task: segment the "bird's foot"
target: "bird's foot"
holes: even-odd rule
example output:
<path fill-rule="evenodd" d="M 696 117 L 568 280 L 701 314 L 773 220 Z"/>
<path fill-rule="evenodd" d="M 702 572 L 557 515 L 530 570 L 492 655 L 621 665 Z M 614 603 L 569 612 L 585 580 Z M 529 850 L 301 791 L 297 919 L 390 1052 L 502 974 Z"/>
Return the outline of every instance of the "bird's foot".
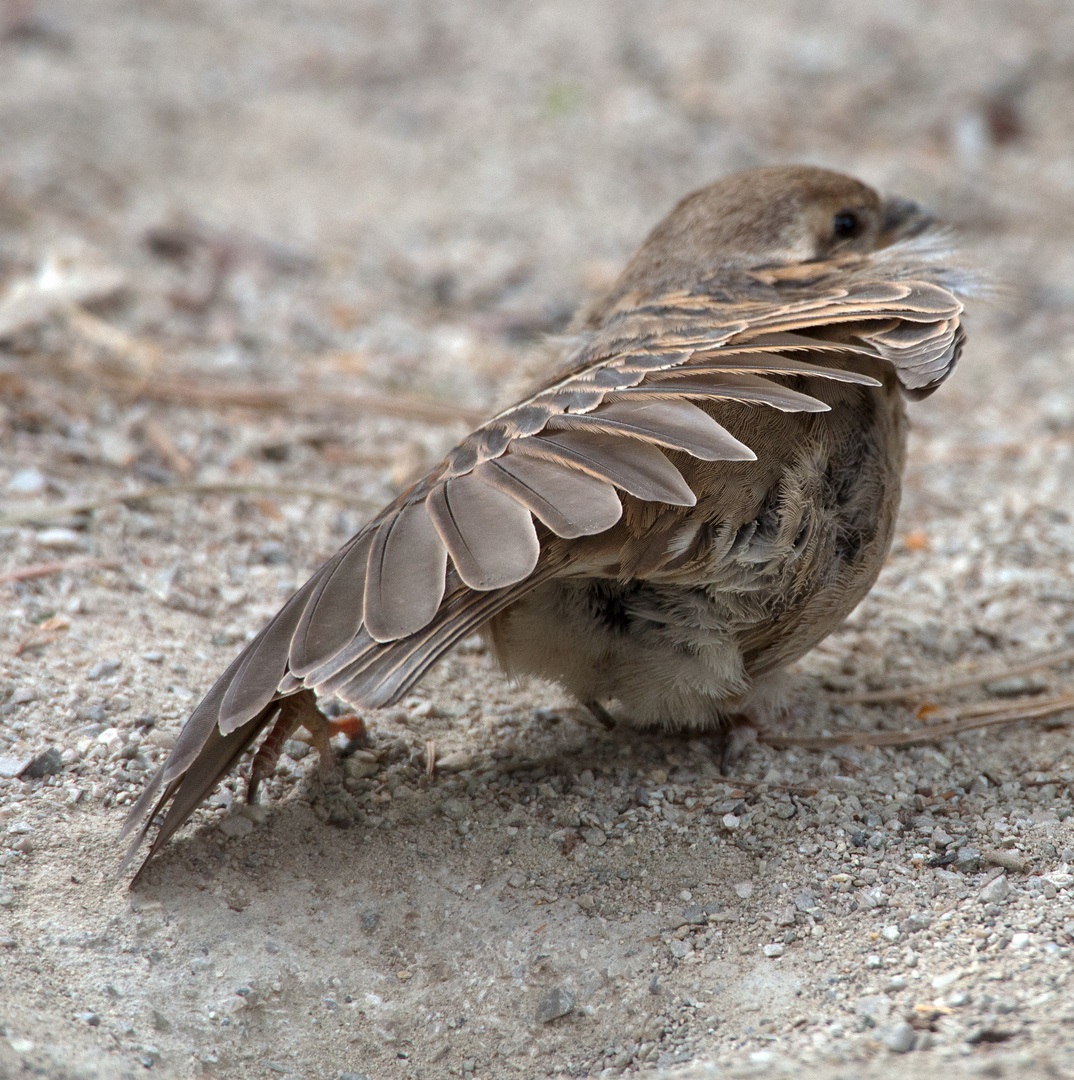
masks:
<path fill-rule="evenodd" d="M 315 696 L 311 690 L 303 690 L 284 699 L 274 726 L 255 755 L 251 768 L 246 800 L 248 804 L 257 803 L 259 784 L 273 774 L 283 745 L 299 727 L 305 728 L 309 741 L 318 752 L 320 780 L 327 785 L 339 782 L 339 771 L 331 745 L 331 739 L 338 734 L 344 734 L 350 741 L 361 740 L 366 734 L 364 721 L 354 714 L 333 718 L 327 717 L 317 705 Z"/>

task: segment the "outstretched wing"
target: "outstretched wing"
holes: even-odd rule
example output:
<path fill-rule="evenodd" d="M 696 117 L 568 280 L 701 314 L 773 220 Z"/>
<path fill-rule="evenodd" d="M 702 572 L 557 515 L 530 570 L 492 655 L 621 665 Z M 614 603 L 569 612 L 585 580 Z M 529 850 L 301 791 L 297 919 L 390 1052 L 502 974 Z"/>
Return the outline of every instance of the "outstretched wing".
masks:
<path fill-rule="evenodd" d="M 723 401 L 793 412 L 827 411 L 827 404 L 784 385 L 789 378 L 804 376 L 875 386 L 878 381 L 852 369 L 854 354 L 891 362 L 908 393 L 926 393 L 952 369 L 962 344 L 961 304 L 952 292 L 927 280 L 874 280 L 863 258 L 858 281 L 848 264 L 814 266 L 806 290 L 800 269 L 784 281 L 777 271 L 757 273 L 735 297 L 701 287 L 618 309 L 573 357 L 563 375 L 475 430 L 425 478 L 400 496 L 317 570 L 228 668 L 191 715 L 168 759 L 131 811 L 124 834 L 141 822 L 163 787 L 157 808 L 174 798 L 166 834 L 174 831 L 272 718 L 274 700 L 305 687 L 338 695 L 356 705 L 377 706 L 397 702 L 447 649 L 540 582 L 569 569 L 570 545 L 547 543 L 601 533 L 615 525 L 623 512 L 619 492 L 672 505 L 692 506 L 696 496 L 662 450 L 671 448 L 704 460 L 754 460 L 756 455 L 715 420 Z"/>

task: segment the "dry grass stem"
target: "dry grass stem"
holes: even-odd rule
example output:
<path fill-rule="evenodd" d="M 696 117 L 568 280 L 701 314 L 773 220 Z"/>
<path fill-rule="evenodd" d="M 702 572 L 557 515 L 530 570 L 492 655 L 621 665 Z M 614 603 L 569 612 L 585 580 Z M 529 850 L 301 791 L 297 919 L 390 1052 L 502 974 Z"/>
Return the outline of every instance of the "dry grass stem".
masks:
<path fill-rule="evenodd" d="M 30 507 L 18 513 L 0 517 L 0 527 L 11 527 L 89 513 L 111 505 L 137 503 L 160 497 L 187 495 L 220 494 L 254 495 L 283 498 L 302 497 L 333 501 L 369 510 L 380 504 L 352 496 L 343 491 L 300 486 L 234 482 L 191 482 L 155 486 L 138 491 L 105 496 L 98 499 Z"/>
<path fill-rule="evenodd" d="M 76 305 L 66 309 L 67 324 L 81 342 L 108 353 L 118 363 L 113 365 L 92 361 L 49 365 L 49 376 L 69 382 L 88 379 L 97 388 L 130 402 L 138 400 L 205 409 L 238 408 L 320 417 L 326 414 L 371 412 L 431 424 L 476 426 L 488 418 L 486 412 L 457 403 L 440 402 L 421 395 L 362 388 L 355 392 L 304 385 L 289 388 L 208 380 L 202 372 L 181 373 L 174 364 L 168 365 L 175 374 L 164 376 L 155 374 L 163 368 L 161 346 L 132 336 Z M 40 367 L 42 357 L 34 358 Z"/>
<path fill-rule="evenodd" d="M 825 749 L 842 746 L 897 747 L 926 744 L 957 735 L 968 731 L 1022 721 L 1047 718 L 1074 709 L 1074 694 L 1066 694 L 1031 704 L 1020 703 L 1013 708 L 1009 702 L 1001 709 L 986 713 L 982 708 L 967 710 L 957 714 L 958 718 L 951 721 L 899 732 L 851 732 L 826 736 L 789 736 L 777 734 L 759 736 L 759 740 L 776 748 Z"/>
<path fill-rule="evenodd" d="M 281 410 L 299 414 L 320 416 L 326 412 L 349 412 L 366 411 L 399 418 L 439 424 L 465 423 L 474 426 L 486 417 L 481 413 L 458 405 L 443 404 L 416 396 L 368 390 L 353 394 L 312 389 L 276 389 L 257 386 L 227 385 L 212 386 L 180 379 L 156 379 L 143 384 L 125 380 L 113 379 L 117 389 L 137 399 L 204 408 L 238 407 L 259 410 Z"/>
<path fill-rule="evenodd" d="M 971 688 L 990 682 L 1031 673 L 1064 664 L 1074 662 L 1074 649 L 1068 649 L 1040 657 L 1002 670 L 977 673 L 956 679 L 892 689 L 845 694 L 841 693 L 826 695 L 826 700 L 837 705 L 890 703 L 918 699 L 957 690 Z"/>
<path fill-rule="evenodd" d="M 154 418 L 148 418 L 143 426 L 146 439 L 149 443 L 161 456 L 172 470 L 187 480 L 194 474 L 194 466 L 190 459 L 179 450 L 171 436 Z"/>
<path fill-rule="evenodd" d="M 72 560 L 35 564 L 0 574 L 0 584 L 15 583 L 50 576 L 58 573 L 99 569 L 122 569 L 122 564 L 114 561 L 94 559 L 76 559 Z"/>
<path fill-rule="evenodd" d="M 756 789 L 783 791 L 789 794 L 805 797 L 813 796 L 825 790 L 822 785 L 812 785 L 806 786 L 777 783 L 762 780 L 756 781 L 730 777 L 720 777 L 718 782 L 733 788 L 740 788 L 745 790 Z"/>

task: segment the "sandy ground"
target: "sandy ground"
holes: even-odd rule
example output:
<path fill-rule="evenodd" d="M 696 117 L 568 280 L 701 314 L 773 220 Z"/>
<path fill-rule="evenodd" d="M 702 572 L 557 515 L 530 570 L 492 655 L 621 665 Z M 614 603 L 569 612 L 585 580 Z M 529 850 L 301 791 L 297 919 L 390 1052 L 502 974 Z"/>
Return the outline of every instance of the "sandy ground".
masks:
<path fill-rule="evenodd" d="M 213 677 L 315 564 L 506 394 L 579 301 L 608 280 L 651 224 L 688 189 L 740 166 L 797 159 L 838 167 L 933 205 L 998 285 L 996 302 L 972 306 L 969 347 L 955 379 L 913 412 L 915 428 L 900 535 L 878 587 L 841 630 L 798 666 L 799 736 L 882 731 L 1042 702 L 1070 692 L 1064 663 L 1022 666 L 1074 643 L 1074 157 L 1074 10 L 1067 2 L 707 3 L 414 2 L 174 0 L 11 3 L 0 34 L 0 1074 L 59 1077 L 394 1078 L 654 1075 L 852 1077 L 1074 1076 L 1074 754 L 1066 712 L 908 747 L 753 748 L 725 779 L 704 742 L 605 735 L 550 686 L 506 684 L 476 641 L 467 642 L 400 708 L 368 718 L 375 735 L 327 788 L 306 746 L 290 743 L 257 821 L 239 812 L 241 783 L 224 786 L 132 895 L 116 872 L 124 811 Z M 868 705 L 844 695 L 954 679 L 971 684 Z M 440 766 L 424 775 L 431 740 Z"/>

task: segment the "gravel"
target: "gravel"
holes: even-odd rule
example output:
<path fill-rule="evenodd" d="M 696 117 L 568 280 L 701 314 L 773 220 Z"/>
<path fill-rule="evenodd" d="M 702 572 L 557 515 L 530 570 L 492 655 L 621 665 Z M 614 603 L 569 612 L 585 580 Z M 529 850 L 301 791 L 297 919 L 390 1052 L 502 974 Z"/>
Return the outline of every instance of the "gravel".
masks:
<path fill-rule="evenodd" d="M 833 165 L 932 204 L 1000 287 L 1000 304 L 972 303 L 966 356 L 952 381 L 912 410 L 914 429 L 898 536 L 876 590 L 788 681 L 795 735 L 913 728 L 943 709 L 1040 701 L 1071 686 L 1070 664 L 1013 670 L 1074 642 L 1072 268 L 1070 5 L 934 4 L 925 18 L 909 6 L 656 4 L 487 5 L 216 4 L 210 25 L 196 6 L 53 3 L 0 40 L 0 123 L 6 152 L 0 206 L 0 572 L 0 821 L 1 1075 L 290 1077 L 781 1076 L 1060 1075 L 1074 1053 L 1070 974 L 1074 934 L 1074 765 L 1067 714 L 908 747 L 748 748 L 725 777 L 708 740 L 598 732 L 554 687 L 504 680 L 478 638 L 467 640 L 399 707 L 365 717 L 371 736 L 326 783 L 306 742 L 288 743 L 258 808 L 242 808 L 242 781 L 227 780 L 131 895 L 116 880 L 119 824 L 210 682 L 316 564 L 466 431 L 461 411 L 489 412 L 510 397 L 576 302 L 608 279 L 653 221 L 690 187 L 745 164 L 802 159 Z M 378 414 L 337 402 L 402 391 L 441 405 L 445 423 Z M 174 400 L 219 387 L 283 391 L 289 410 Z M 13 322 L 10 295 L 60 280 L 76 299 Z M 972 686 L 871 705 L 841 695 L 976 678 Z M 184 485 L 168 497 L 134 497 L 159 485 Z"/>

